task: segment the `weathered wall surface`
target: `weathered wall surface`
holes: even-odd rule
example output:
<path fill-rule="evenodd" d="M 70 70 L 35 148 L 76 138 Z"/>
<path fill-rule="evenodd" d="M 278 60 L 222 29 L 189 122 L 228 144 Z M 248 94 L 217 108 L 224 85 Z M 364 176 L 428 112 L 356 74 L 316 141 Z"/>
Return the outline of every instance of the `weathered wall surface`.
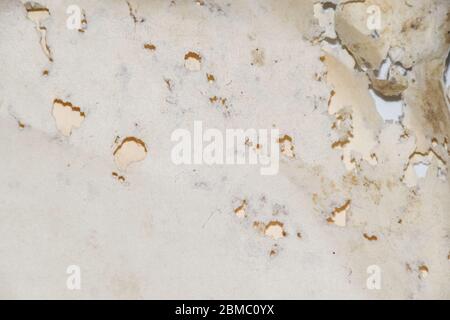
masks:
<path fill-rule="evenodd" d="M 450 124 L 449 99 L 443 76 L 449 49 L 450 2 L 444 0 L 414 1 L 331 1 L 295 0 L 234 1 L 210 0 L 136 1 L 41 0 L 37 3 L 3 0 L 0 6 L 0 298 L 290 298 L 449 299 L 450 253 L 449 248 L 450 184 L 448 178 Z M 171 134 L 179 128 L 192 132 L 196 121 L 221 133 L 230 128 L 278 129 L 277 147 L 281 151 L 277 175 L 262 175 L 258 165 L 206 164 L 175 164 Z M 368 91 L 402 102 L 404 116 L 398 121 L 384 121 Z M 75 264 L 81 272 L 81 290 L 67 288 L 67 268 Z M 257 153 L 269 147 L 269 143 L 247 139 L 245 147 Z M 66 12 L 72 4 L 81 10 L 80 24 L 73 29 L 73 11 Z M 391 63 L 388 74 L 382 77 L 379 70 L 388 59 Z M 421 177 L 414 168 L 424 164 L 428 170 Z"/>

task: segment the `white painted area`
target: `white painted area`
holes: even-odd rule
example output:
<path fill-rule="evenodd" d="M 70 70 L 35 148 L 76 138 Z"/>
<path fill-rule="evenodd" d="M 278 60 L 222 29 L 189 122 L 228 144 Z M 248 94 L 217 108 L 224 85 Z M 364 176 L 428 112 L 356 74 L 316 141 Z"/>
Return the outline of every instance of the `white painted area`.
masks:
<path fill-rule="evenodd" d="M 379 69 L 377 78 L 380 79 L 384 80 L 388 79 L 389 71 L 392 64 L 392 63 L 389 57 L 382 62 L 382 63 Z"/>
<path fill-rule="evenodd" d="M 428 171 L 429 164 L 421 162 L 414 164 L 414 170 L 418 178 L 422 178 L 426 177 L 427 169 Z"/>
<path fill-rule="evenodd" d="M 403 114 L 403 104 L 401 100 L 395 101 L 388 101 L 379 95 L 373 90 L 369 89 L 370 93 L 374 100 L 376 105 L 377 110 L 381 117 L 386 121 L 390 121 L 399 122 Z M 379 69 L 377 78 L 381 80 L 387 80 L 389 77 L 389 73 L 393 64 L 391 60 L 388 56 L 382 63 Z"/>
<path fill-rule="evenodd" d="M 387 101 L 380 96 L 371 89 L 369 91 L 375 102 L 377 110 L 381 117 L 386 121 L 390 121 L 399 122 L 403 114 L 403 104 L 402 100 L 394 101 Z"/>

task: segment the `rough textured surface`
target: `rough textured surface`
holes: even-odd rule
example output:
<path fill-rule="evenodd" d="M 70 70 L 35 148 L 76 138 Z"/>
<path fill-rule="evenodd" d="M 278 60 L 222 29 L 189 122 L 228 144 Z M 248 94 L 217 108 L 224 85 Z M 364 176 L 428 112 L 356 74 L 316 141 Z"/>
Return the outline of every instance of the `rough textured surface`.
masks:
<path fill-rule="evenodd" d="M 450 119 L 443 74 L 449 50 L 450 3 L 445 0 L 372 1 L 255 0 L 139 1 L 76 1 L 82 13 L 81 25 L 74 29 L 67 28 L 67 9 L 74 1 L 40 0 L 38 4 L 14 0 L 0 0 L 0 181 L 0 298 L 353 298 L 450 299 L 450 222 L 450 184 L 448 178 Z M 180 128 L 192 131 L 195 120 L 223 132 L 228 128 L 278 129 L 281 154 L 278 175 L 262 176 L 257 165 L 175 165 L 171 159 L 171 133 Z M 404 116 L 396 122 L 382 120 L 368 89 L 402 100 Z M 367 7 L 375 4 L 381 9 L 381 30 L 367 30 Z M 66 285 L 68 265 L 80 266 L 81 290 L 69 290 Z M 367 286 L 368 268 L 374 264 L 381 270 L 381 288 L 374 290 Z M 386 78 L 379 77 L 380 65 L 389 58 L 393 64 Z M 419 164 L 427 165 L 426 175 L 419 177 L 414 169 Z M 256 150 L 267 147 L 253 140 L 245 143 Z"/>

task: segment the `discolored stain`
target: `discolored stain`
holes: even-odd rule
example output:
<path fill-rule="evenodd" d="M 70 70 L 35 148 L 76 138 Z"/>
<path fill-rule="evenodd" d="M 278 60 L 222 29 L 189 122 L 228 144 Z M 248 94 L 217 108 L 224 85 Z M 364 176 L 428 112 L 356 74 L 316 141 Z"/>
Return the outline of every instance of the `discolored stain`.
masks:
<path fill-rule="evenodd" d="M 215 81 L 215 79 L 214 75 L 207 73 L 206 75 L 207 81 L 211 83 Z"/>
<path fill-rule="evenodd" d="M 378 239 L 378 237 L 374 235 L 368 235 L 366 232 L 365 234 L 364 232 L 363 237 L 369 241 L 377 241 Z"/>
<path fill-rule="evenodd" d="M 156 50 L 156 46 L 154 44 L 150 43 L 145 43 L 144 45 L 144 49 L 146 49 L 153 52 L 154 51 Z"/>
<path fill-rule="evenodd" d="M 265 62 L 265 55 L 263 50 L 259 48 L 257 48 L 253 50 L 252 49 L 251 54 L 252 58 L 251 65 L 254 66 L 263 66 Z"/>

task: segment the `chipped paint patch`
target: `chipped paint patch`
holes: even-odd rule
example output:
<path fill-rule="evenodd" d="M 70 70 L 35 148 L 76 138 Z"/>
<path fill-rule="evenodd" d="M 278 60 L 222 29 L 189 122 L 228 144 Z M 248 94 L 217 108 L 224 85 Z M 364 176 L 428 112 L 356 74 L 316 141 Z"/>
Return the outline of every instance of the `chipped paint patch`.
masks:
<path fill-rule="evenodd" d="M 347 200 L 342 206 L 334 208 L 334 209 L 331 215 L 332 216 L 327 219 L 328 222 L 336 225 L 342 227 L 346 227 L 347 213 L 350 208 L 351 204 L 351 200 Z"/>
<path fill-rule="evenodd" d="M 207 73 L 206 76 L 208 82 L 211 83 L 215 82 L 215 78 L 213 74 L 211 74 Z"/>
<path fill-rule="evenodd" d="M 42 25 L 43 21 L 50 17 L 50 13 L 49 9 L 42 5 L 36 2 L 26 2 L 24 5 L 27 12 L 27 18 L 35 23 L 35 27 L 38 32 L 40 36 L 39 42 L 42 49 L 44 53 L 50 62 L 54 61 L 53 60 L 52 54 L 49 47 L 47 43 L 47 31 L 46 27 Z"/>
<path fill-rule="evenodd" d="M 405 167 L 403 176 L 401 180 L 405 185 L 411 188 L 417 186 L 420 180 L 426 178 L 430 167 L 431 166 L 436 169 L 436 176 L 442 180 L 447 180 L 447 176 L 448 172 L 447 165 L 443 157 L 439 156 L 435 149 L 430 149 L 428 152 L 424 153 L 417 152 L 417 151 L 410 155 L 409 160 Z"/>
<path fill-rule="evenodd" d="M 81 10 L 81 15 L 80 27 L 77 32 L 84 33 L 86 32 L 88 27 L 88 23 L 84 9 Z"/>
<path fill-rule="evenodd" d="M 278 256 L 278 255 L 280 251 L 280 246 L 279 248 L 278 244 L 274 244 L 271 249 L 270 248 L 269 255 L 270 257 L 274 257 Z"/>
<path fill-rule="evenodd" d="M 275 240 L 277 240 L 285 237 L 286 233 L 284 229 L 284 224 L 278 221 L 271 221 L 265 225 L 264 232 L 265 236 L 266 236 Z"/>
<path fill-rule="evenodd" d="M 223 105 L 221 106 L 225 106 L 227 101 L 227 99 L 222 97 L 214 96 L 213 96 L 209 98 L 209 100 L 211 104 L 215 104 L 217 103 Z"/>
<path fill-rule="evenodd" d="M 292 137 L 288 135 L 285 135 L 278 140 L 278 141 L 280 145 L 280 153 L 289 158 L 295 158 L 295 154 L 293 141 Z"/>
<path fill-rule="evenodd" d="M 239 218 L 243 218 L 246 217 L 247 202 L 246 200 L 242 200 L 241 205 L 234 209 L 234 211 L 235 215 Z"/>
<path fill-rule="evenodd" d="M 57 128 L 62 135 L 66 136 L 70 136 L 74 128 L 79 128 L 84 120 L 85 118 L 85 113 L 81 111 L 80 107 L 74 106 L 70 101 L 64 101 L 60 99 L 54 99 L 53 104 L 52 114 L 55 120 Z"/>
<path fill-rule="evenodd" d="M 201 67 L 202 58 L 199 53 L 191 51 L 190 51 L 186 53 L 184 57 L 184 62 L 185 68 L 189 70 L 190 71 L 198 71 L 202 68 Z"/>
<path fill-rule="evenodd" d="M 116 172 L 112 172 L 112 177 L 116 178 L 117 180 L 118 181 L 122 183 L 126 181 L 126 180 L 124 176 L 119 174 Z"/>
<path fill-rule="evenodd" d="M 120 170 L 125 170 L 133 163 L 141 161 L 145 159 L 147 155 L 147 148 L 145 144 L 142 140 L 135 137 L 125 137 L 122 141 L 113 152 L 114 159 L 116 164 Z"/>
<path fill-rule="evenodd" d="M 148 50 L 152 52 L 156 51 L 156 46 L 154 44 L 150 43 L 145 43 L 144 45 L 144 49 Z"/>
<path fill-rule="evenodd" d="M 225 116 L 229 116 L 230 114 L 230 109 L 227 100 L 227 98 L 217 96 L 213 96 L 209 98 L 210 105 L 211 104 L 222 109 L 223 113 Z"/>
<path fill-rule="evenodd" d="M 429 268 L 425 265 L 423 264 L 418 267 L 419 274 L 419 278 L 423 279 L 427 277 L 429 273 Z"/>

